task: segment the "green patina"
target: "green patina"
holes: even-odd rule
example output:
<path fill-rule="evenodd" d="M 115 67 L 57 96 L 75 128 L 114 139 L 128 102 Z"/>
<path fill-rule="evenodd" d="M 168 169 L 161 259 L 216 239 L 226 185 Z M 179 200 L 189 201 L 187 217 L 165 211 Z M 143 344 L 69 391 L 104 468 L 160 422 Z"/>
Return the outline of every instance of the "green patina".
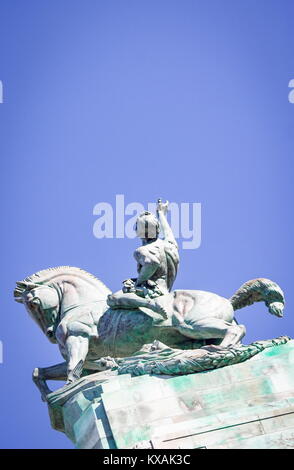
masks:
<path fill-rule="evenodd" d="M 291 343 L 290 342 L 286 352 L 285 349 L 283 346 L 284 345 L 276 346 L 275 348 L 269 349 L 263 352 L 263 355 L 268 356 L 280 356 L 284 354 L 288 354 L 288 350 L 291 349 L 293 349 L 294 351 L 294 344 Z"/>
<path fill-rule="evenodd" d="M 158 376 L 145 375 L 136 377 L 115 375 L 110 377 L 102 384 L 98 384 L 97 379 L 98 373 L 88 378 L 84 390 L 73 394 L 60 408 L 63 416 L 65 433 L 74 441 L 77 448 L 91 447 L 108 449 L 152 446 L 156 448 L 196 448 L 200 447 L 215 448 L 277 448 L 294 447 L 294 357 L 293 353 L 294 341 L 279 345 L 276 341 L 274 346 L 261 352 L 251 360 L 210 371 L 172 377 L 168 377 L 164 380 Z M 58 400 L 52 396 L 53 408 L 57 409 L 59 400 L 64 400 L 62 392 L 59 396 L 57 391 Z M 269 355 L 267 351 L 277 351 L 279 354 Z"/>

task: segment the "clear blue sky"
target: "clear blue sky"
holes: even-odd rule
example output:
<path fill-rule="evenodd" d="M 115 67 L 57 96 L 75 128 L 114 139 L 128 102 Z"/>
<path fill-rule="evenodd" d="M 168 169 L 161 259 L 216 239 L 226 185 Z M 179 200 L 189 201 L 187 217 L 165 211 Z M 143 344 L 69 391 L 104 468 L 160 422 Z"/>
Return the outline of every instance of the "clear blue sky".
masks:
<path fill-rule="evenodd" d="M 136 201 L 146 204 L 160 196 L 176 202 L 202 202 L 202 244 L 198 250 L 182 250 L 180 269 L 175 287 L 209 290 L 228 297 L 245 281 L 255 277 L 268 277 L 278 282 L 285 291 L 287 302 L 284 320 L 271 317 L 262 304 L 239 311 L 237 318 L 247 326 L 246 342 L 287 334 L 294 337 L 293 250 L 293 195 L 294 105 L 288 102 L 288 83 L 294 76 L 294 6 L 292 1 L 254 0 L 140 0 L 5 0 L 0 4 L 0 77 L 4 90 L 4 103 L 0 104 L 1 198 L 1 338 L 4 349 L 4 363 L 0 365 L 1 396 L 0 405 L 0 448 L 73 448 L 71 442 L 62 434 L 51 430 L 47 410 L 31 380 L 32 368 L 60 363 L 61 357 L 56 346 L 50 344 L 27 315 L 23 307 L 12 300 L 15 281 L 46 267 L 62 265 L 79 266 L 98 276 L 113 290 L 119 289 L 123 279 L 136 273 L 132 254 L 138 240 L 118 239 L 97 240 L 92 234 L 94 205 L 102 201 L 114 203 L 116 194 L 125 194 L 126 203 Z"/>

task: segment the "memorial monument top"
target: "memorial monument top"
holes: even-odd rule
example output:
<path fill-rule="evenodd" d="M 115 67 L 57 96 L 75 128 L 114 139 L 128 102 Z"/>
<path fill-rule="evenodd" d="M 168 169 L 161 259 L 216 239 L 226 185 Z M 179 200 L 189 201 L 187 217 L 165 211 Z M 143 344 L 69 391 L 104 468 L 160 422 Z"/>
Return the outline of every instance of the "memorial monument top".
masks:
<path fill-rule="evenodd" d="M 65 362 L 45 368 L 35 368 L 33 378 L 45 402 L 52 396 L 46 380 L 61 380 L 67 383 L 61 390 L 64 397 L 69 397 L 83 378 L 97 374 L 99 382 L 109 381 L 114 376 L 122 374 L 141 375 L 184 375 L 220 367 L 245 361 L 265 348 L 288 341 L 287 338 L 246 346 L 240 343 L 246 332 L 245 326 L 239 324 L 235 318 L 235 311 L 253 303 L 263 301 L 271 314 L 282 318 L 284 306 L 284 295 L 280 287 L 269 279 L 259 278 L 245 282 L 229 300 L 217 294 L 199 290 L 172 289 L 177 273 L 179 262 L 178 246 L 167 220 L 168 202 L 157 201 L 157 216 L 145 210 L 137 219 L 136 232 L 142 243 L 134 252 L 138 276 L 124 281 L 121 291 L 113 293 L 95 276 L 79 268 L 64 266 L 42 270 L 16 283 L 15 300 L 23 304 L 32 318 L 51 342 L 58 345 Z"/>

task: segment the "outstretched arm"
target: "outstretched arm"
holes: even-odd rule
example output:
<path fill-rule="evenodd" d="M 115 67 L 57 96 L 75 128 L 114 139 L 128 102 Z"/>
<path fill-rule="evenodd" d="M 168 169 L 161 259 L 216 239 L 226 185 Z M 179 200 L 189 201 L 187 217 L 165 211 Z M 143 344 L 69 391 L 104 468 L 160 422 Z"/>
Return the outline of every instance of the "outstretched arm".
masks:
<path fill-rule="evenodd" d="M 163 235 L 165 240 L 174 244 L 177 246 L 177 243 L 173 234 L 171 227 L 170 227 L 166 217 L 167 209 L 168 211 L 168 206 L 169 202 L 163 203 L 160 198 L 159 200 L 158 198 L 157 208 L 157 212 L 161 227 Z"/>

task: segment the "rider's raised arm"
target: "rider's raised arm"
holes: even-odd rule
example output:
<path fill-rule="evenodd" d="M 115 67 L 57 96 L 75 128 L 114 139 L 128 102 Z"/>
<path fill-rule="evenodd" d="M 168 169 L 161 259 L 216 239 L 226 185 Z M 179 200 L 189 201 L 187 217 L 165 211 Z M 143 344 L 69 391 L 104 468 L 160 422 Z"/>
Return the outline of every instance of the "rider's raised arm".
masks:
<path fill-rule="evenodd" d="M 160 199 L 158 201 L 157 208 L 157 212 L 161 227 L 164 239 L 169 242 L 174 244 L 177 248 L 177 243 L 172 231 L 172 230 L 168 222 L 165 214 L 167 213 L 168 207 L 168 200 L 166 203 L 162 203 Z"/>

